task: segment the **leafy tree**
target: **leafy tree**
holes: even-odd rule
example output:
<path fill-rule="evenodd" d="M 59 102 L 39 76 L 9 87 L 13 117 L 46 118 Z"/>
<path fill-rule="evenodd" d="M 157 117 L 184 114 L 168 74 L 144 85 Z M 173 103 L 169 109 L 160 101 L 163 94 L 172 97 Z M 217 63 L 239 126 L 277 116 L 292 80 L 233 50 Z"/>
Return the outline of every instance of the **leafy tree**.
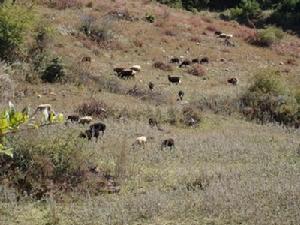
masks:
<path fill-rule="evenodd" d="M 12 58 L 14 53 L 20 49 L 25 39 L 25 35 L 33 26 L 34 17 L 32 11 L 26 8 L 19 5 L 13 4 L 13 2 L 9 0 L 5 0 L 0 6 L 0 58 L 8 60 Z"/>

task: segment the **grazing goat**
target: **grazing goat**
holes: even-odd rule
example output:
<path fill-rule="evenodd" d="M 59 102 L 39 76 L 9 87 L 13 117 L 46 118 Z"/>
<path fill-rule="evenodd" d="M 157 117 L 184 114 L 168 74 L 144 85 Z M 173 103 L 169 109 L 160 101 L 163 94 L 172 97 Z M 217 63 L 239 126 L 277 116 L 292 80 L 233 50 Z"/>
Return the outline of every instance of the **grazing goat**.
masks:
<path fill-rule="evenodd" d="M 91 57 L 87 56 L 83 56 L 85 57 L 82 57 L 81 62 L 87 62 L 91 63 L 92 60 Z"/>
<path fill-rule="evenodd" d="M 176 57 L 175 58 L 171 58 L 170 60 L 170 64 L 171 63 L 179 64 L 180 63 L 180 59 Z"/>
<path fill-rule="evenodd" d="M 98 134 L 101 130 L 102 136 L 103 136 L 106 129 L 106 125 L 100 122 L 96 123 L 95 123 L 91 125 L 90 124 L 90 129 L 93 133 L 98 132 Z"/>
<path fill-rule="evenodd" d="M 67 118 L 68 121 L 75 122 L 79 122 L 80 117 L 77 115 L 69 115 Z"/>
<path fill-rule="evenodd" d="M 129 69 L 125 69 L 123 70 L 119 73 L 118 74 L 119 77 L 128 79 L 130 78 L 134 78 L 136 71 Z"/>
<path fill-rule="evenodd" d="M 209 58 L 208 57 L 204 57 L 200 60 L 200 64 L 210 63 L 209 62 Z"/>
<path fill-rule="evenodd" d="M 80 117 L 79 119 L 79 123 L 85 125 L 83 124 L 88 124 L 94 119 L 90 116 L 83 116 L 85 117 Z"/>
<path fill-rule="evenodd" d="M 133 147 L 135 145 L 139 145 L 143 147 L 144 149 L 147 141 L 147 137 L 145 136 L 139 136 L 141 137 L 137 137 L 135 142 L 133 143 Z"/>
<path fill-rule="evenodd" d="M 157 128 L 158 124 L 158 123 L 156 119 L 150 118 L 149 117 L 149 121 L 147 122 L 149 122 L 149 126 L 153 128 L 154 127 L 156 126 Z"/>
<path fill-rule="evenodd" d="M 215 35 L 218 36 L 222 34 L 222 32 L 220 31 L 215 31 Z"/>
<path fill-rule="evenodd" d="M 181 102 L 183 99 L 184 93 L 181 89 L 178 93 L 178 95 Z"/>
<path fill-rule="evenodd" d="M 229 79 L 228 78 L 227 82 L 235 86 L 239 83 L 239 80 L 236 78 L 234 77 Z"/>
<path fill-rule="evenodd" d="M 221 33 L 219 36 L 218 34 L 219 38 L 228 39 L 233 38 L 233 36 L 234 35 L 230 34 Z"/>
<path fill-rule="evenodd" d="M 179 66 L 180 68 L 189 66 L 193 63 L 189 60 L 184 60 Z"/>
<path fill-rule="evenodd" d="M 100 122 L 97 123 L 93 124 L 89 127 L 89 129 L 84 132 L 81 132 L 79 136 L 79 137 L 84 138 L 88 138 L 88 140 L 92 140 L 93 137 L 95 137 L 97 143 L 100 135 L 100 130 L 102 133 L 102 137 L 104 134 L 104 132 L 106 128 L 106 125 Z"/>
<path fill-rule="evenodd" d="M 151 82 L 149 82 L 148 86 L 151 91 L 154 89 L 154 84 Z"/>
<path fill-rule="evenodd" d="M 200 63 L 200 59 L 198 58 L 194 58 L 193 60 L 192 58 L 192 63 Z"/>
<path fill-rule="evenodd" d="M 166 139 L 162 141 L 161 146 L 161 150 L 162 150 L 167 147 L 169 147 L 171 151 L 172 148 L 176 148 L 175 147 L 174 139 L 170 138 L 168 139 Z"/>
<path fill-rule="evenodd" d="M 174 83 L 177 85 L 177 84 L 181 83 L 181 81 L 180 77 L 174 76 L 172 76 L 168 75 L 168 78 L 169 82 Z"/>

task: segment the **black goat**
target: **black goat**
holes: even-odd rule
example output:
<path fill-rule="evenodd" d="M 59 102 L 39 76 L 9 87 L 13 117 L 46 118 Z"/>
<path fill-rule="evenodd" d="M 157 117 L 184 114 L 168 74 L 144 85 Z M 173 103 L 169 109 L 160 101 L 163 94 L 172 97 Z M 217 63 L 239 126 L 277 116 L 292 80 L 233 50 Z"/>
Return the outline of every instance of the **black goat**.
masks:
<path fill-rule="evenodd" d="M 184 94 L 184 93 L 181 89 L 178 93 L 179 98 L 182 102 Z"/>
<path fill-rule="evenodd" d="M 229 79 L 228 78 L 227 82 L 235 86 L 237 85 L 239 81 L 238 80 L 238 79 L 234 77 Z"/>
<path fill-rule="evenodd" d="M 92 140 L 93 137 L 95 137 L 97 143 L 100 135 L 100 131 L 101 132 L 103 137 L 104 133 L 105 129 L 106 131 L 106 125 L 100 122 L 99 122 L 91 125 L 90 125 L 89 129 L 84 132 L 81 132 L 79 136 L 79 137 L 84 138 L 88 138 L 88 140 Z"/>
<path fill-rule="evenodd" d="M 174 139 L 170 138 L 168 139 L 163 140 L 161 146 L 161 150 L 162 150 L 167 147 L 169 147 L 171 151 L 172 148 L 175 148 L 175 144 Z"/>
<path fill-rule="evenodd" d="M 151 82 L 149 82 L 148 86 L 151 91 L 154 89 L 154 84 Z"/>
<path fill-rule="evenodd" d="M 172 83 L 178 84 L 182 82 L 181 81 L 180 77 L 174 76 L 172 76 L 168 75 L 168 80 Z"/>
<path fill-rule="evenodd" d="M 176 57 L 175 58 L 171 58 L 170 63 L 174 63 L 177 64 L 178 63 L 179 64 L 180 63 L 180 59 Z"/>
<path fill-rule="evenodd" d="M 209 58 L 208 57 L 204 57 L 200 60 L 200 64 L 210 63 L 209 62 Z"/>
<path fill-rule="evenodd" d="M 67 118 L 68 121 L 75 122 L 79 122 L 80 117 L 77 115 L 69 115 Z"/>
<path fill-rule="evenodd" d="M 95 123 L 91 125 L 90 124 L 90 129 L 93 133 L 96 132 L 100 132 L 100 131 L 102 132 L 102 136 L 103 136 L 106 129 L 106 125 L 100 122 L 96 123 Z"/>
<path fill-rule="evenodd" d="M 189 60 L 184 60 L 179 66 L 180 68 L 189 66 L 193 63 Z"/>
<path fill-rule="evenodd" d="M 157 120 L 153 119 L 154 118 L 149 118 L 149 122 L 148 120 L 149 124 L 149 126 L 153 128 L 154 127 L 156 126 L 157 128 L 158 124 Z"/>
<path fill-rule="evenodd" d="M 118 73 L 118 75 L 120 78 L 127 79 L 134 78 L 136 72 L 133 70 L 129 69 L 126 69 L 122 70 L 122 71 Z"/>
<path fill-rule="evenodd" d="M 192 63 L 200 63 L 200 59 L 198 58 L 194 58 L 193 60 L 192 58 Z"/>

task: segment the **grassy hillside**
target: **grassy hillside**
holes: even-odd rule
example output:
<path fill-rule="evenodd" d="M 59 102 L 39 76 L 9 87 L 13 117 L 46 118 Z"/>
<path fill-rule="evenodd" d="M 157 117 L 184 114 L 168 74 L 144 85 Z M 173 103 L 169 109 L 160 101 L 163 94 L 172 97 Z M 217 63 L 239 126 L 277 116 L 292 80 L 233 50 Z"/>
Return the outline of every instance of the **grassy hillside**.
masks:
<path fill-rule="evenodd" d="M 33 50 L 37 43 L 33 31 L 27 33 L 21 53 L 11 61 L 7 60 L 1 64 L 0 90 L 1 94 L 0 109 L 6 108 L 9 99 L 21 110 L 25 106 L 35 109 L 40 104 L 49 103 L 59 112 L 63 112 L 65 116 L 77 113 L 84 103 L 95 102 L 105 108 L 105 113 L 94 117 L 94 122 L 103 121 L 108 129 L 98 143 L 78 138 L 79 133 L 89 126 L 85 125 L 60 125 L 31 130 L 8 136 L 9 143 L 16 152 L 33 152 L 27 172 L 4 172 L 0 168 L 0 224 L 40 224 L 91 224 L 163 224 L 287 224 L 300 224 L 300 131 L 293 125 L 284 126 L 274 122 L 251 120 L 243 115 L 241 99 L 252 85 L 257 74 L 274 73 L 286 89 L 286 96 L 299 96 L 300 78 L 300 39 L 286 32 L 281 42 L 276 42 L 269 47 L 259 47 L 247 41 L 255 36 L 257 31 L 232 22 L 220 21 L 215 13 L 205 12 L 193 13 L 171 8 L 149 1 L 74 0 L 70 1 L 42 1 L 31 6 L 30 1 L 17 1 L 17 4 L 26 4 L 32 9 L 37 21 L 39 34 L 47 27 L 40 52 Z M 65 174 L 58 175 L 52 184 L 45 183 L 38 171 L 46 171 L 51 157 L 69 165 L 72 169 L 92 165 L 97 167 L 97 175 L 86 172 L 84 181 L 77 186 L 72 183 L 79 175 L 72 175 L 70 183 L 64 180 Z M 62 82 L 51 83 L 43 82 L 41 76 L 52 58 L 60 57 L 66 75 Z M 169 62 L 171 58 L 181 56 L 188 59 L 208 57 L 210 62 L 201 66 L 201 74 L 197 77 L 190 74 L 191 67 L 181 68 Z M 125 80 L 118 78 L 112 69 L 116 67 L 129 67 L 139 64 L 142 69 L 134 79 Z M 20 180 L 30 183 L 33 191 L 48 188 L 42 197 L 25 194 Z M 215 35 L 216 30 L 232 35 L 233 46 L 227 46 L 224 41 Z M 174 138 L 176 149 L 161 149 L 161 141 L 167 138 Z M 167 75 L 178 75 L 183 79 L 180 85 L 170 85 Z M 133 144 L 138 136 L 144 136 L 148 138 L 145 148 Z M 148 125 L 148 118 L 156 118 L 162 129 L 152 128 Z M 293 107 L 299 112 L 299 102 L 293 102 L 288 109 L 284 108 L 282 114 L 291 113 Z M 153 66 L 156 61 L 169 65 L 171 71 L 162 70 Z M 187 122 L 190 116 L 198 118 L 199 124 L 190 127 Z M 239 84 L 235 86 L 227 83 L 227 78 L 239 78 Z M 177 101 L 179 90 L 185 91 L 183 101 Z M 111 191 L 111 179 L 116 183 L 118 191 Z M 150 91 L 147 86 L 150 81 L 154 83 L 154 90 Z M 145 18 L 150 15 L 155 18 L 152 24 Z M 82 57 L 90 57 L 92 62 L 82 62 Z M 0 166 L 6 167 L 7 163 L 0 158 Z M 14 87 L 3 89 L 8 86 L 6 81 Z M 60 160 L 69 155 L 71 159 Z M 95 111 L 88 107 L 89 114 Z M 33 155 L 36 150 L 41 155 Z"/>

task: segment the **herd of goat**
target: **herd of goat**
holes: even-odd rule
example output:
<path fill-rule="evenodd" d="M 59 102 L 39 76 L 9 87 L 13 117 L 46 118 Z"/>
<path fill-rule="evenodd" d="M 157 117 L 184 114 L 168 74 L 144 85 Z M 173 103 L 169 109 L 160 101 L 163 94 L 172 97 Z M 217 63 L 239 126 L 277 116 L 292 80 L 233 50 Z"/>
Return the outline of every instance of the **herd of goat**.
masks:
<path fill-rule="evenodd" d="M 104 135 L 106 129 L 106 125 L 101 122 L 97 122 L 90 125 L 88 129 L 80 133 L 79 137 L 88 139 L 89 140 L 96 139 L 96 142 L 98 142 L 99 137 Z M 209 64 L 210 61 L 208 57 L 199 58 L 195 58 L 190 60 L 185 58 L 181 56 L 182 57 L 174 57 L 170 59 L 169 64 L 177 64 L 178 68 L 185 68 L 191 66 L 195 64 Z M 126 79 L 131 79 L 135 78 L 136 73 L 141 71 L 141 65 L 134 65 L 129 68 L 120 67 L 116 67 L 113 69 L 116 74 L 119 78 Z M 69 115 L 67 119 L 70 122 L 83 124 L 83 125 L 91 123 L 93 119 L 91 116 L 87 116 L 81 117 L 77 115 Z M 173 138 L 169 138 L 161 141 L 161 149 L 168 147 L 171 149 L 175 147 L 175 142 Z M 168 75 L 168 81 L 172 84 L 178 85 L 178 84 L 182 83 L 181 77 Z M 141 136 L 137 137 L 133 145 L 137 144 L 144 147 L 147 141 L 147 136 Z M 218 37 L 223 39 L 228 42 L 232 37 L 232 35 L 216 31 L 215 34 Z M 154 118 L 150 118 L 148 122 L 151 128 L 157 127 L 159 131 L 163 131 L 158 124 L 158 123 Z M 236 85 L 238 84 L 238 80 L 235 76 L 227 80 L 228 84 Z M 185 94 L 181 89 L 178 93 L 178 100 L 182 101 Z M 81 59 L 81 62 L 92 62 L 91 57 L 86 56 Z M 151 81 L 147 84 L 150 91 L 151 91 L 155 88 L 155 84 Z"/>
<path fill-rule="evenodd" d="M 83 132 L 80 133 L 79 137 L 91 140 L 95 137 L 96 143 L 97 143 L 101 134 L 101 137 L 103 137 L 106 129 L 106 125 L 104 123 L 100 122 L 96 122 L 96 123 L 91 124 L 88 129 Z M 167 147 L 171 149 L 175 147 L 175 142 L 173 138 L 170 138 L 163 140 L 161 144 L 161 150 L 162 150 Z M 145 136 L 138 136 L 132 146 L 136 145 L 136 144 L 145 148 L 145 146 L 147 142 L 147 137 Z M 80 117 L 76 115 L 71 115 L 67 117 L 68 121 L 81 123 L 81 121 L 82 121 Z M 149 124 L 152 128 L 156 126 L 159 130 L 163 130 L 158 126 L 158 122 L 155 119 L 151 118 L 149 120 Z M 90 120 L 88 123 L 92 122 Z"/>

